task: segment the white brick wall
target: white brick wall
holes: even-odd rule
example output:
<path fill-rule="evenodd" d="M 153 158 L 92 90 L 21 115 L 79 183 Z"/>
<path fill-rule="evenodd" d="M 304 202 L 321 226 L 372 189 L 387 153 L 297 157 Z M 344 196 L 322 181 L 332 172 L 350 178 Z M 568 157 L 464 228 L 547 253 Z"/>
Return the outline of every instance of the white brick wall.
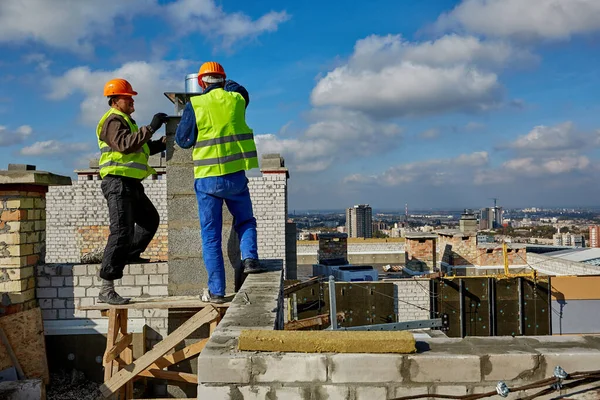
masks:
<path fill-rule="evenodd" d="M 532 266 L 535 269 L 545 274 L 552 275 L 596 275 L 600 274 L 600 267 L 548 256 L 543 254 L 527 253 L 527 259 L 528 265 Z"/>
<path fill-rule="evenodd" d="M 98 264 L 85 265 L 59 264 L 39 265 L 36 272 L 37 278 L 37 288 L 36 293 L 42 312 L 44 320 L 56 320 L 92 318 L 101 318 L 100 311 L 92 310 L 77 310 L 78 307 L 96 304 L 101 282 L 96 275 Z M 149 264 L 125 266 L 123 279 L 115 281 L 116 290 L 125 297 L 167 296 L 168 272 L 168 263 L 151 263 Z M 166 336 L 167 330 L 168 310 L 129 310 L 128 318 L 146 318 L 146 324 L 160 335 Z"/>
<path fill-rule="evenodd" d="M 274 173 L 272 174 L 265 174 L 261 177 L 249 177 L 249 190 L 250 190 L 254 214 L 257 221 L 258 243 L 258 250 L 260 259 L 280 259 L 285 261 L 285 225 L 287 218 L 287 181 L 285 173 Z"/>
<path fill-rule="evenodd" d="M 47 224 L 46 263 L 80 262 L 81 254 L 81 242 L 78 231 L 83 226 L 109 224 L 108 209 L 100 188 L 101 180 L 77 181 L 71 186 L 51 186 L 47 195 Z M 260 177 L 249 177 L 249 188 L 253 204 L 253 210 L 257 221 L 259 257 L 263 259 L 277 258 L 285 260 L 285 225 L 287 218 L 287 181 L 285 173 L 279 174 L 266 174 Z M 166 174 L 161 180 L 144 180 L 145 192 L 158 210 L 162 225 L 167 222 Z"/>
<path fill-rule="evenodd" d="M 71 186 L 50 186 L 46 198 L 46 253 L 45 262 L 52 263 L 79 262 L 81 255 L 81 241 L 77 230 L 84 226 L 95 225 L 109 226 L 108 209 L 100 187 L 102 180 L 94 180 L 90 181 L 74 181 Z M 158 180 L 146 179 L 143 183 L 146 193 L 159 212 L 161 223 L 166 223 L 167 219 L 166 186 L 166 179 L 162 179 Z"/>
<path fill-rule="evenodd" d="M 430 307 L 430 302 L 429 279 L 420 279 L 413 278 L 409 279 L 394 280 L 393 282 L 396 286 L 398 301 L 398 321 L 405 321 L 429 319 L 430 315 L 429 311 Z"/>

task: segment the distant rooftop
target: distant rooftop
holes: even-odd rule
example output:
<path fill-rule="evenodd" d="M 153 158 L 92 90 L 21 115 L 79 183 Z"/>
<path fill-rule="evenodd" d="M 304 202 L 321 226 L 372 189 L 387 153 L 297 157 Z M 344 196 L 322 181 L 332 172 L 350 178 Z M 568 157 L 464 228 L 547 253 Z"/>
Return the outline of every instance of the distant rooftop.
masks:
<path fill-rule="evenodd" d="M 570 261 L 579 262 L 591 265 L 600 266 L 600 248 L 573 248 L 571 249 L 561 250 L 547 253 L 544 255 L 551 257 L 558 258 Z"/>

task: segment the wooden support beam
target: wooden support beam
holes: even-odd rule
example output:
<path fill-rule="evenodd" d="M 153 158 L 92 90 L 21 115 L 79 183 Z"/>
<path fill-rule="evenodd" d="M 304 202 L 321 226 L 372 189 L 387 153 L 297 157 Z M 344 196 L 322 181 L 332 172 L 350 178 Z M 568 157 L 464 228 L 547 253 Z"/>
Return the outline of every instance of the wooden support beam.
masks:
<path fill-rule="evenodd" d="M 298 330 L 321 325 L 330 325 L 330 318 L 329 314 L 322 314 L 316 316 L 295 321 L 290 321 L 284 325 L 284 330 Z M 337 321 L 342 321 L 345 317 L 345 312 L 337 312 Z"/>
<path fill-rule="evenodd" d="M 313 277 L 308 280 L 294 284 L 284 288 L 284 296 L 288 296 L 288 295 L 304 288 L 310 286 L 319 282 L 322 278 L 322 276 L 315 276 L 317 277 Z"/>
<path fill-rule="evenodd" d="M 120 371 L 102 385 L 100 387 L 101 393 L 106 397 L 110 396 L 141 372 L 143 371 L 201 326 L 215 319 L 219 314 L 213 306 L 208 306 L 197 313 L 185 322 L 147 353 L 131 364 L 127 368 Z"/>
<path fill-rule="evenodd" d="M 132 334 L 128 333 L 121 337 L 121 339 L 109 350 L 105 352 L 104 358 L 104 362 L 107 363 L 115 360 L 117 356 L 123 352 L 132 342 Z"/>
<path fill-rule="evenodd" d="M 196 384 L 198 383 L 197 375 L 194 374 L 175 371 L 166 371 L 158 369 L 149 369 L 151 370 L 146 370 L 139 373 L 138 376 L 169 380 L 174 381 Z"/>
<path fill-rule="evenodd" d="M 160 358 L 154 363 L 145 370 L 154 369 L 163 369 L 197 355 L 202 351 L 209 339 L 203 339 L 199 341 L 169 355 L 164 356 Z"/>
<path fill-rule="evenodd" d="M 110 351 L 113 347 L 118 333 L 118 326 L 119 321 L 118 316 L 118 309 L 110 309 L 108 312 L 108 324 L 107 339 L 106 352 Z M 108 381 L 112 377 L 113 373 L 113 365 L 114 361 L 103 361 L 104 371 L 104 381 Z"/>

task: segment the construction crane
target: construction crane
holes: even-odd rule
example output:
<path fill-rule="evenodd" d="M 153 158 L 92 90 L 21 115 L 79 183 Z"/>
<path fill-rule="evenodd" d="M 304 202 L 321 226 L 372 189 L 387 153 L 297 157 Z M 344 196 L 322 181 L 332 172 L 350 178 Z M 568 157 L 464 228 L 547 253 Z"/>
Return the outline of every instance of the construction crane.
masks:
<path fill-rule="evenodd" d="M 497 202 L 498 198 L 488 198 L 494 200 L 494 208 L 497 208 Z"/>

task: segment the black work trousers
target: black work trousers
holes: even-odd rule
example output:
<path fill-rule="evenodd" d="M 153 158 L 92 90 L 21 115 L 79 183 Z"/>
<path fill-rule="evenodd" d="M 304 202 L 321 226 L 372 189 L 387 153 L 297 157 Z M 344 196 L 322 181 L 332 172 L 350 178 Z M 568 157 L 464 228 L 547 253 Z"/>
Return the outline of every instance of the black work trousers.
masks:
<path fill-rule="evenodd" d="M 156 209 L 145 193 L 141 181 L 137 179 L 108 175 L 101 182 L 101 189 L 108 204 L 110 223 L 110 232 L 104 252 L 100 277 L 106 280 L 114 280 L 122 278 L 124 268 L 128 261 L 137 258 L 147 247 L 157 231 L 159 224 L 159 215 Z"/>

